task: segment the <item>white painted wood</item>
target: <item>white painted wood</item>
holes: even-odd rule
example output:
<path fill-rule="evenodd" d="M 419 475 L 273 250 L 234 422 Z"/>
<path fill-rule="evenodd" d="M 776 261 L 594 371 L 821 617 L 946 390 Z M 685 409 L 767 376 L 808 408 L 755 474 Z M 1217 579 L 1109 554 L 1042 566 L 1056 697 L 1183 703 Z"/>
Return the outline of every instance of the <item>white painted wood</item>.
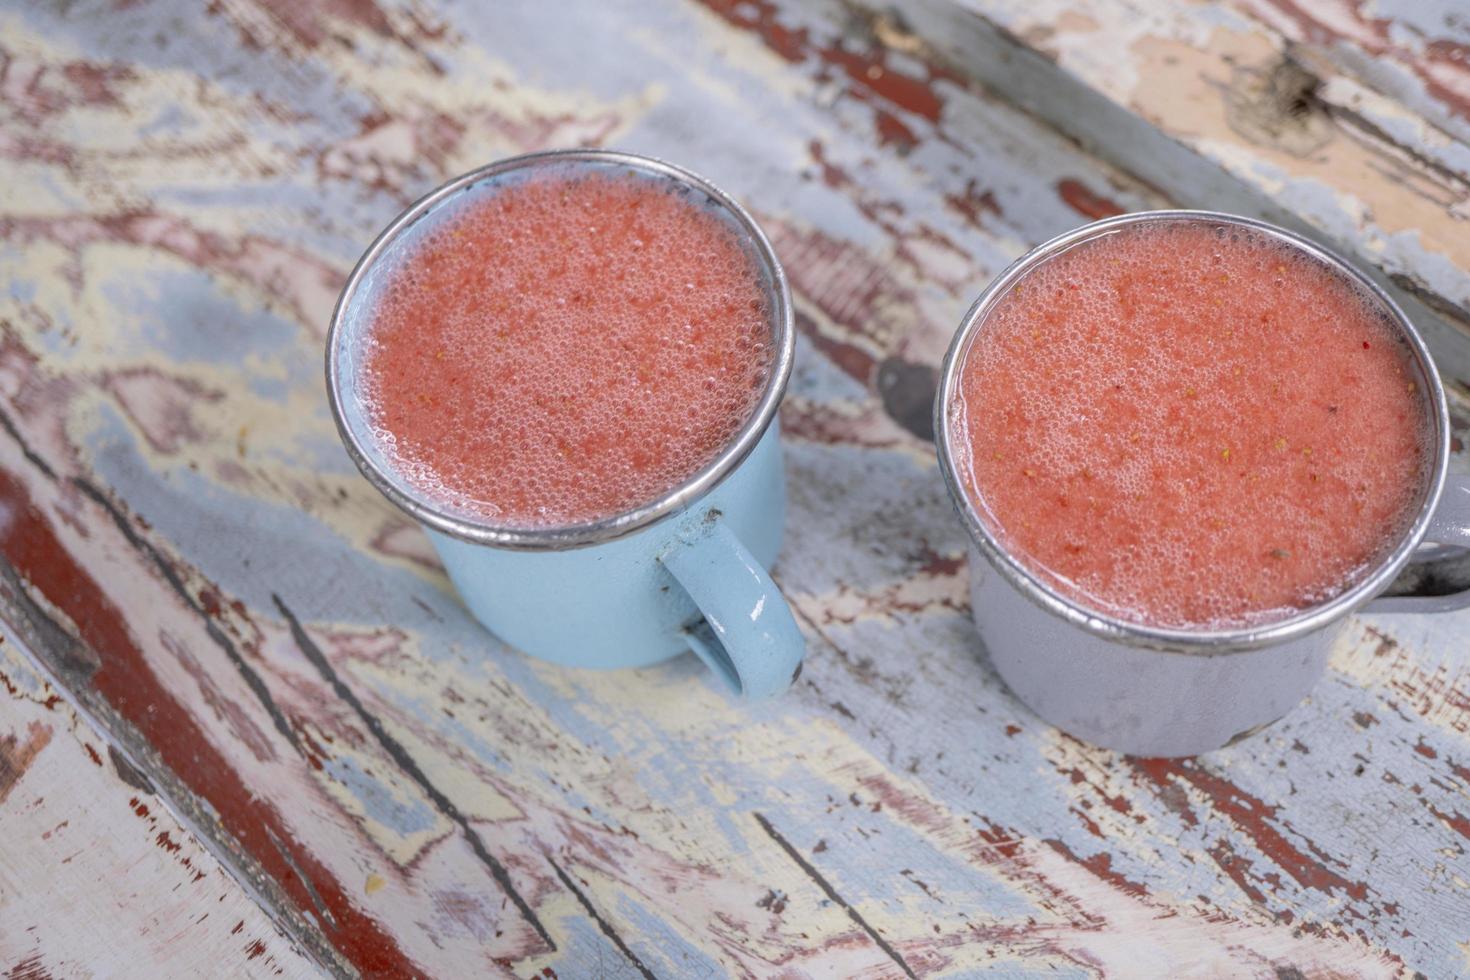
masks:
<path fill-rule="evenodd" d="M 321 975 L 150 788 L 31 666 L 12 641 L 0 643 L 0 967 L 10 977 L 45 978 L 230 976 L 303 978 Z"/>

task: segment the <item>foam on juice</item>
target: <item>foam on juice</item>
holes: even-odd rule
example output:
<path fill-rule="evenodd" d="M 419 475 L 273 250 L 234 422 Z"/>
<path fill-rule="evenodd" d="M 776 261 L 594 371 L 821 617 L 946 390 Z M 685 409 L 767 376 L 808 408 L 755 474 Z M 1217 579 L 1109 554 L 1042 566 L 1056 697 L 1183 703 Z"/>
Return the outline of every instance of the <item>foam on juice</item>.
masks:
<path fill-rule="evenodd" d="M 1128 227 L 1069 249 L 1030 271 L 992 310 L 965 356 L 949 423 L 962 452 L 960 478 L 991 529 L 1027 565 L 1065 593 L 1126 620 L 1158 626 L 1198 629 L 1236 628 L 1277 620 L 1343 592 L 1399 541 L 1417 509 L 1428 473 L 1428 413 L 1401 339 L 1356 287 L 1314 261 L 1255 233 L 1191 221 Z"/>
<path fill-rule="evenodd" d="M 390 271 L 377 296 L 362 376 L 369 418 L 384 453 L 412 485 L 427 496 L 501 527 L 559 526 L 606 518 L 658 499 L 710 463 L 750 418 L 763 393 L 774 358 L 768 306 L 755 266 L 726 222 L 666 180 L 635 174 L 584 172 L 556 168 L 499 187 L 479 188 L 432 227 Z"/>

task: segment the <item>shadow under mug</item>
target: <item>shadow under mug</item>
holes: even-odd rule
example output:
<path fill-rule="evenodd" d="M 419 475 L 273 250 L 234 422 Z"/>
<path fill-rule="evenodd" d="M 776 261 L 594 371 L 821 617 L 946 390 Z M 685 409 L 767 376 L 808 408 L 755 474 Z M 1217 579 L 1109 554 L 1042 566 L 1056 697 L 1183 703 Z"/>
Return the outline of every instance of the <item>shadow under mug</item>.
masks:
<path fill-rule="evenodd" d="M 481 623 L 501 639 L 535 657 L 568 666 L 604 668 L 648 666 L 690 649 L 736 691 L 752 699 L 782 692 L 799 672 L 805 643 L 786 601 L 766 572 L 779 550 L 784 526 L 785 490 L 776 413 L 790 374 L 794 353 L 793 314 L 787 278 L 765 235 L 741 207 L 707 180 L 660 160 L 605 150 L 562 150 L 501 160 L 456 178 L 410 206 L 381 233 L 356 265 L 338 301 L 327 339 L 326 369 L 330 403 L 341 437 L 356 465 L 376 488 L 424 526 L 462 600 Z M 377 292 L 384 280 L 440 217 L 474 194 L 533 176 L 549 168 L 571 173 L 653 178 L 726 224 L 750 258 L 767 301 L 775 357 L 765 389 L 751 418 L 713 461 L 659 499 L 627 512 L 584 524 L 542 528 L 496 526 L 424 496 L 403 479 L 383 453 L 363 408 L 359 379 Z"/>
<path fill-rule="evenodd" d="M 1398 306 L 1365 276 L 1328 250 L 1289 231 L 1252 219 L 1206 211 L 1156 211 L 1125 215 L 1089 224 L 1040 245 L 1011 265 L 989 286 L 966 315 L 946 355 L 935 404 L 935 429 L 940 465 L 951 496 L 969 534 L 972 614 L 992 664 L 1018 698 L 1050 724 L 1095 744 L 1139 756 L 1189 756 L 1231 744 L 1280 718 L 1306 696 L 1325 670 L 1332 645 L 1350 612 L 1443 612 L 1470 606 L 1470 589 L 1443 596 L 1377 598 L 1406 564 L 1434 554 L 1421 543 L 1470 548 L 1470 478 L 1447 476 L 1450 432 L 1444 392 L 1425 344 Z M 1249 229 L 1315 260 L 1361 288 L 1398 330 L 1422 393 L 1432 435 L 1430 474 L 1414 521 L 1386 557 L 1355 585 L 1330 600 L 1279 621 L 1240 630 L 1198 631 L 1152 627 L 1118 619 L 1056 591 L 1007 550 L 985 524 L 959 478 L 955 461 L 966 449 L 953 444 L 950 420 L 960 370 L 974 337 L 992 309 L 1027 272 L 1064 250 L 1128 226 L 1180 221 Z"/>

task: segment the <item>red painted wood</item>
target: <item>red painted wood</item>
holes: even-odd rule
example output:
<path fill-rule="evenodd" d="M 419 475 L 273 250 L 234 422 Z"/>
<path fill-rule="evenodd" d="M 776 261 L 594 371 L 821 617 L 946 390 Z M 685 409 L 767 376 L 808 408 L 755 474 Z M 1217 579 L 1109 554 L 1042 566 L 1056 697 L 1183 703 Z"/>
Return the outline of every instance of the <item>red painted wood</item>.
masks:
<path fill-rule="evenodd" d="M 1163 763 L 1120 758 L 1054 732 L 1013 701 L 983 661 L 968 620 L 963 539 L 935 470 L 927 426 L 936 365 L 962 313 L 987 280 L 1030 245 L 1093 217 L 1174 202 L 987 91 L 912 17 L 808 0 L 650 4 L 633 15 L 609 6 L 305 4 L 234 0 L 191 15 L 147 0 L 102 11 L 27 9 L 0 14 L 0 148 L 14 176 L 0 207 L 0 488 L 0 611 L 7 625 L 183 819 L 149 833 L 146 887 L 158 888 L 206 843 L 322 970 L 369 975 L 970 975 L 982 970 L 1085 975 L 1452 975 L 1466 965 L 1470 690 L 1463 619 L 1356 621 L 1313 700 L 1263 734 L 1200 761 Z M 795 380 L 782 413 L 791 501 L 787 546 L 776 568 L 812 647 L 800 684 L 780 703 L 732 704 L 692 661 L 607 676 L 540 666 L 483 634 L 453 597 L 423 535 L 354 473 L 337 444 L 320 383 L 320 348 L 337 290 L 360 251 L 401 207 L 454 173 L 513 152 L 584 142 L 664 154 L 707 174 L 751 206 L 788 265 L 801 335 Z M 19 713 L 63 708 L 0 698 L 6 760 L 34 775 L 62 735 L 42 745 Z M 0 944 L 0 969 L 60 972 L 64 949 Z M 136 828 L 161 810 L 120 813 L 113 854 L 137 854 Z M 35 796 L 80 809 L 92 782 L 60 782 Z M 1022 44 L 1114 35 L 1058 18 L 1060 31 Z M 78 728 L 86 767 L 111 761 L 100 738 Z M 115 862 L 95 865 L 110 888 L 135 879 Z"/>

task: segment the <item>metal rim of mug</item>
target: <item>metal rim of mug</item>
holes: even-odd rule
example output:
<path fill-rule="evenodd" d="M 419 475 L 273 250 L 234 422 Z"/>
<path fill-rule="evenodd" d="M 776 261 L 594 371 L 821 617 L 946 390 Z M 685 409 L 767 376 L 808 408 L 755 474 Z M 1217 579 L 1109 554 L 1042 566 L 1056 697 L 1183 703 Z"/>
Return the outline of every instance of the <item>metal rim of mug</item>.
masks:
<path fill-rule="evenodd" d="M 1203 210 L 1159 210 L 1127 214 L 1094 222 L 1053 238 L 1023 255 L 993 280 L 966 314 L 945 356 L 935 401 L 934 422 L 939 462 L 948 490 L 971 538 L 990 564 L 1023 594 L 1046 611 L 1101 638 L 1131 646 L 1196 655 L 1211 655 L 1258 649 L 1309 634 L 1339 619 L 1376 596 L 1400 571 L 1424 537 L 1441 494 L 1448 466 L 1449 424 L 1445 393 L 1423 339 L 1396 303 L 1366 275 L 1328 249 L 1291 231 L 1251 218 Z M 1034 574 L 1004 548 L 987 527 L 961 483 L 955 463 L 958 452 L 951 444 L 948 407 L 954 396 L 958 376 L 972 339 L 990 311 L 1015 283 L 1040 264 L 1067 249 L 1128 226 L 1167 221 L 1180 221 L 1248 228 L 1315 259 L 1365 291 L 1399 329 L 1430 396 L 1434 426 L 1431 470 L 1422 507 L 1396 547 L 1367 575 L 1341 594 L 1284 619 L 1235 630 L 1192 630 L 1150 626 L 1120 619 L 1069 598 Z"/>
<path fill-rule="evenodd" d="M 787 276 L 765 234 L 741 205 L 707 179 L 663 160 L 622 151 L 595 149 L 569 149 L 538 152 L 499 160 L 452 179 L 410 205 L 381 232 L 357 262 L 334 308 L 326 343 L 326 369 L 329 403 L 339 433 L 355 465 L 382 494 L 411 516 L 438 531 L 466 541 L 512 550 L 558 550 L 589 546 L 622 537 L 691 506 L 715 488 L 749 456 L 773 420 L 786 387 L 794 359 L 793 308 Z M 631 510 L 592 522 L 546 527 L 499 526 L 454 513 L 426 499 L 405 482 L 378 466 L 346 420 L 339 375 L 344 316 L 368 271 L 397 238 L 451 196 L 512 170 L 586 161 L 626 168 L 667 179 L 699 192 L 731 216 L 751 245 L 763 273 L 769 276 L 776 303 L 769 315 L 775 357 L 763 396 L 749 419 L 715 459 L 663 496 Z"/>

